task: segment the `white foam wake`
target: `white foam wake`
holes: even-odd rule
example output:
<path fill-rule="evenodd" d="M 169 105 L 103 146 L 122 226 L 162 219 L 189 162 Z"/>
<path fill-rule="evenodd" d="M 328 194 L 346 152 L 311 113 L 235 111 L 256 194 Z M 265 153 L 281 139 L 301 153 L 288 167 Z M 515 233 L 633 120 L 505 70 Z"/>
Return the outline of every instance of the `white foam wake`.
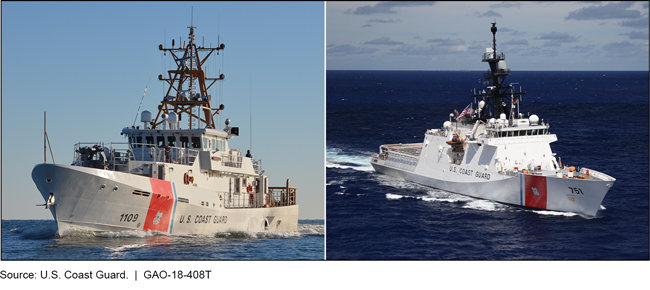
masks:
<path fill-rule="evenodd" d="M 373 171 L 372 165 L 370 163 L 370 153 L 366 154 L 352 155 L 343 153 L 341 149 L 335 148 L 326 148 L 326 167 L 330 168 L 351 169 L 361 171 Z"/>

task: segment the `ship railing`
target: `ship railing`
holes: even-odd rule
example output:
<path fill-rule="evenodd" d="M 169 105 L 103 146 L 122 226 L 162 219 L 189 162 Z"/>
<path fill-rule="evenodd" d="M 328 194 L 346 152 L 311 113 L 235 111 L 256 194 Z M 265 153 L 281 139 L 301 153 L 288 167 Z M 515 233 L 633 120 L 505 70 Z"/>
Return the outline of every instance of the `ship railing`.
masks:
<path fill-rule="evenodd" d="M 260 159 L 252 159 L 253 167 L 256 173 L 257 174 L 259 175 L 264 173 L 264 171 L 262 169 L 262 160 Z"/>
<path fill-rule="evenodd" d="M 255 208 L 260 207 L 258 200 L 255 197 L 256 194 L 252 194 L 245 192 L 239 193 L 241 192 L 228 192 L 230 193 L 225 193 L 226 199 L 224 202 L 224 207 L 229 209 L 238 208 Z"/>
<path fill-rule="evenodd" d="M 128 142 L 116 142 L 114 143 L 110 143 L 110 159 L 111 157 L 110 163 L 112 166 L 112 170 L 116 171 L 127 172 L 129 168 L 128 163 L 131 157 L 131 152 L 129 148 Z"/>
<path fill-rule="evenodd" d="M 442 129 L 430 129 L 426 131 L 427 136 L 428 135 L 439 136 L 446 137 L 446 130 Z"/>
<path fill-rule="evenodd" d="M 386 159 L 386 154 L 384 153 L 373 153 L 371 156 L 371 162 L 373 163 L 377 163 L 379 159 L 384 160 Z"/>
<path fill-rule="evenodd" d="M 168 146 L 160 147 L 154 144 L 136 143 L 130 143 L 130 160 L 137 161 L 146 161 L 161 162 L 179 164 L 192 166 L 194 163 L 199 153 L 199 150 L 186 148 Z"/>
<path fill-rule="evenodd" d="M 616 179 L 608 175 L 601 172 L 600 172 L 586 168 L 582 167 L 579 172 L 583 174 L 584 176 L 589 177 L 594 177 L 594 178 L 606 181 L 615 181 Z"/>
<path fill-rule="evenodd" d="M 237 153 L 241 153 L 237 150 L 232 149 L 230 153 L 231 154 L 222 154 L 221 158 L 222 164 L 222 166 L 238 168 L 241 168 L 242 164 L 242 159 L 241 155 Z"/>
<path fill-rule="evenodd" d="M 73 164 L 75 165 L 102 169 L 120 171 L 128 171 L 129 151 L 128 143 L 124 142 L 114 142 L 106 144 L 102 142 L 80 142 L 74 145 L 74 149 Z M 81 154 L 79 151 L 82 147 L 95 148 L 92 154 L 89 152 L 85 154 Z M 91 154 L 91 159 L 84 158 L 82 157 L 87 154 Z"/>
<path fill-rule="evenodd" d="M 287 206 L 296 205 L 296 199 L 297 187 L 289 186 L 287 180 L 287 186 L 283 187 L 269 187 L 267 193 L 264 193 L 262 198 L 260 198 L 260 193 L 255 192 L 251 193 L 247 192 L 234 192 L 224 193 L 225 198 L 224 203 L 225 208 L 237 209 L 238 208 L 242 209 L 249 208 L 266 208 Z"/>
<path fill-rule="evenodd" d="M 505 54 L 503 53 L 497 53 L 496 56 L 493 52 L 491 53 L 484 53 L 483 56 L 483 61 L 492 60 L 492 59 L 499 60 L 505 60 Z"/>
<path fill-rule="evenodd" d="M 289 186 L 289 181 L 288 179 L 285 187 L 268 187 L 269 190 L 267 198 L 268 203 L 268 207 L 290 206 L 296 204 L 296 197 L 297 187 Z"/>

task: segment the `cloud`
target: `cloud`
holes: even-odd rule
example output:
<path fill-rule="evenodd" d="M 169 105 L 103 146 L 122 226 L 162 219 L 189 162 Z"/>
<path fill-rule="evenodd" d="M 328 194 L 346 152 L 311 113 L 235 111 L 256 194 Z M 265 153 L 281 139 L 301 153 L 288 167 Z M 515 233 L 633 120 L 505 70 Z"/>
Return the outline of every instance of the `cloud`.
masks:
<path fill-rule="evenodd" d="M 357 8 L 353 11 L 350 9 L 344 13 L 350 13 L 358 15 L 384 14 L 395 14 L 398 12 L 394 9 L 397 7 L 406 7 L 429 6 L 434 5 L 435 1 L 386 1 L 377 3 L 373 6 L 369 5 L 363 6 Z"/>
<path fill-rule="evenodd" d="M 508 8 L 513 7 L 520 8 L 521 4 L 522 3 L 504 2 L 500 2 L 502 3 L 495 4 L 488 6 L 491 8 Z"/>
<path fill-rule="evenodd" d="M 525 33 L 526 32 L 522 32 L 505 27 L 503 28 L 498 28 L 498 32 L 508 33 L 512 35 L 518 36 L 519 35 L 524 35 Z"/>
<path fill-rule="evenodd" d="M 566 43 L 577 42 L 579 37 L 571 36 L 567 33 L 563 33 L 553 32 L 547 34 L 543 34 L 539 37 L 535 39 L 547 40 L 548 41 L 541 46 L 543 47 L 560 47 L 562 43 Z"/>
<path fill-rule="evenodd" d="M 378 51 L 378 49 L 373 48 L 361 47 L 363 48 L 353 46 L 348 44 L 343 44 L 345 45 L 337 45 L 330 48 L 328 44 L 327 55 L 333 55 L 337 54 L 339 55 L 360 54 L 372 54 Z"/>
<path fill-rule="evenodd" d="M 633 19 L 641 17 L 641 12 L 637 10 L 631 10 L 625 9 L 630 7 L 635 2 L 615 2 L 613 3 L 609 3 L 603 6 L 592 6 L 586 7 L 570 12 L 568 16 L 564 19 L 567 20 L 571 19 L 578 20 L 595 20 L 618 19 Z"/>
<path fill-rule="evenodd" d="M 374 40 L 368 41 L 362 44 L 382 45 L 402 45 L 405 43 L 403 42 L 395 41 L 391 41 L 389 37 L 381 37 L 379 38 Z"/>
<path fill-rule="evenodd" d="M 492 10 L 490 10 L 482 14 L 480 12 L 476 12 L 477 17 L 502 17 L 502 15 Z"/>
<path fill-rule="evenodd" d="M 564 33 L 552 32 L 547 34 L 543 34 L 537 39 L 554 40 L 552 41 L 567 42 L 576 42 L 578 38 L 579 37 L 571 36 L 567 33 Z"/>
<path fill-rule="evenodd" d="M 399 23 L 403 22 L 399 19 L 395 20 L 391 19 L 387 20 L 381 19 L 371 19 L 367 21 L 371 23 Z"/>
<path fill-rule="evenodd" d="M 524 40 L 526 39 L 522 40 L 511 40 L 503 43 L 501 44 L 508 45 L 528 45 L 528 40 Z"/>
<path fill-rule="evenodd" d="M 648 28 L 649 24 L 649 19 L 650 18 L 646 17 L 645 18 L 641 18 L 633 20 L 626 20 L 619 22 L 619 25 L 626 27 L 643 28 Z"/>
<path fill-rule="evenodd" d="M 468 45 L 463 41 L 454 40 L 450 40 L 428 40 L 427 42 L 432 43 L 430 42 L 438 43 L 438 45 L 432 44 L 427 47 L 423 47 L 417 46 L 410 44 L 406 44 L 392 49 L 387 53 L 390 55 L 433 56 L 433 55 L 466 54 L 468 50 L 476 49 L 476 47 Z"/>
<path fill-rule="evenodd" d="M 565 51 L 572 53 L 585 53 L 593 51 L 597 46 L 593 44 L 588 44 L 584 46 L 580 46 L 578 45 L 565 49 Z"/>
<path fill-rule="evenodd" d="M 618 35 L 626 35 L 631 39 L 639 39 L 646 40 L 646 42 L 649 38 L 648 30 L 644 31 L 635 31 L 628 33 L 623 33 Z"/>
<path fill-rule="evenodd" d="M 450 39 L 446 38 L 448 39 L 430 39 L 425 42 L 430 43 L 435 43 L 440 46 L 452 46 L 465 45 L 465 41 L 461 39 Z"/>
<path fill-rule="evenodd" d="M 645 58 L 647 61 L 648 53 L 648 46 L 646 45 L 633 43 L 626 40 L 625 41 L 606 44 L 601 48 L 605 51 L 605 55 L 609 57 L 628 58 Z"/>

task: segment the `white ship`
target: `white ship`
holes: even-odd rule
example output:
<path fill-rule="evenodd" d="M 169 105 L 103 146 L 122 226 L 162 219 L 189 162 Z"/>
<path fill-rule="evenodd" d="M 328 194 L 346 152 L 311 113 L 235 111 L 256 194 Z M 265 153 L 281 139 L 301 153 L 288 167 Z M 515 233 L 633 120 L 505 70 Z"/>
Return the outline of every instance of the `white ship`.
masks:
<path fill-rule="evenodd" d="M 519 112 L 519 103 L 524 92 L 515 88 L 514 84 L 504 84 L 505 77 L 511 73 L 506 67 L 504 53 L 496 54 L 496 23 L 492 23 L 493 47 L 487 48 L 482 61 L 489 63 L 490 69 L 484 76 L 488 88 L 472 95 L 473 101 L 460 113 L 452 113 L 441 129 L 431 129 L 426 131 L 423 143 L 380 145 L 380 152 L 372 155 L 371 164 L 376 171 L 419 184 L 469 196 L 523 207 L 576 213 L 595 217 L 606 194 L 616 179 L 596 170 L 562 165 L 551 150 L 550 143 L 557 141 L 556 135 L 549 132 L 549 125 L 535 115 L 525 116 Z"/>
<path fill-rule="evenodd" d="M 128 142 L 105 144 L 101 143 L 75 144 L 73 165 L 65 165 L 44 163 L 35 166 L 32 172 L 33 179 L 58 225 L 59 235 L 69 230 L 112 231 L 134 230 L 159 232 L 176 235 L 239 231 L 297 231 L 298 207 L 296 200 L 296 188 L 289 185 L 289 180 L 281 187 L 269 187 L 269 181 L 261 167 L 261 160 L 253 159 L 251 155 L 229 147 L 229 140 L 239 135 L 239 127 L 230 127 L 230 120 L 225 120 L 225 129 L 218 129 L 213 117 L 224 109 L 224 104 L 212 109 L 208 90 L 215 82 L 225 79 L 223 73 L 215 78 L 208 78 L 203 69 L 205 61 L 214 53 L 224 49 L 224 43 L 215 48 L 200 47 L 194 41 L 194 27 L 190 26 L 189 41 L 176 47 L 166 48 L 161 44 L 159 50 L 171 54 L 178 67 L 169 71 L 167 76 L 160 75 L 158 79 L 170 85 L 158 108 L 158 113 L 153 119 L 150 111 L 143 111 L 141 115 L 142 126 L 125 127 L 122 131 Z M 182 128 L 181 116 L 186 116 L 189 124 L 187 128 Z"/>

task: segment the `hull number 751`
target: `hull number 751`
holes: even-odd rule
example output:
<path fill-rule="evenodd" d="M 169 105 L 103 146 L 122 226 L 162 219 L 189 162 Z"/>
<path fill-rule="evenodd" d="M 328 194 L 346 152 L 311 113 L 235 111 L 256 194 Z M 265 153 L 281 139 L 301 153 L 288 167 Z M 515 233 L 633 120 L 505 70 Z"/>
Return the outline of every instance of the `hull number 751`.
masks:
<path fill-rule="evenodd" d="M 571 191 L 572 194 L 582 194 L 584 195 L 583 191 L 580 189 L 582 188 L 568 187 Z"/>

